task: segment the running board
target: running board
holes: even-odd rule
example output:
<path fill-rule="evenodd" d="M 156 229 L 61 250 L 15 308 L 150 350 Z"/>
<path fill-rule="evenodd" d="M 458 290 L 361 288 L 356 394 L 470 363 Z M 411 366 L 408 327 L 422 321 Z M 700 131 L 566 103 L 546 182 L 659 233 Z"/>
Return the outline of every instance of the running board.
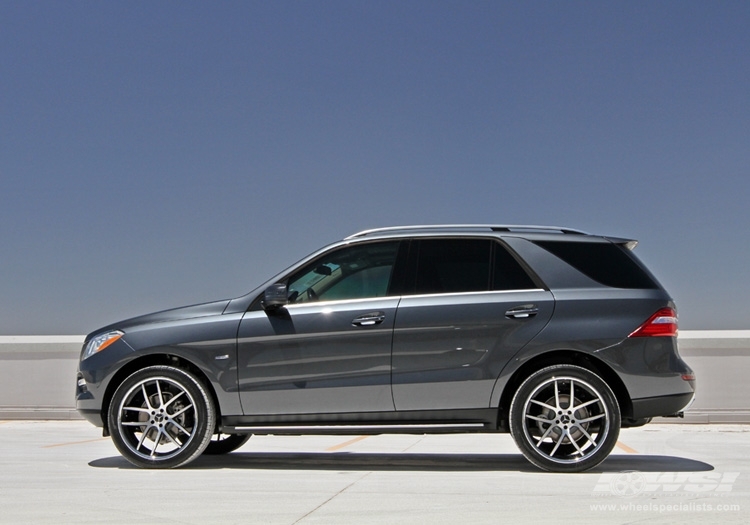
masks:
<path fill-rule="evenodd" d="M 222 433 L 248 433 L 258 435 L 290 435 L 313 434 L 381 434 L 395 433 L 416 434 L 449 433 L 461 433 L 475 431 L 480 432 L 489 430 L 489 426 L 483 423 L 465 423 L 461 424 L 403 424 L 351 425 L 248 425 L 229 426 L 222 425 Z"/>

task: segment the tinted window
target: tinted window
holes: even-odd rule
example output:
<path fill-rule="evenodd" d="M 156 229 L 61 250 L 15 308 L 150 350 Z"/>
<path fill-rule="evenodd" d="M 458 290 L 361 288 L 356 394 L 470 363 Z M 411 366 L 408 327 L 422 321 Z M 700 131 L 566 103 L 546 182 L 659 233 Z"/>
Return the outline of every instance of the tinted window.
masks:
<path fill-rule="evenodd" d="M 430 239 L 419 241 L 416 283 L 416 293 L 421 294 L 484 291 L 489 290 L 489 285 L 491 254 L 491 241 L 487 240 L 463 239 Z"/>
<path fill-rule="evenodd" d="M 415 241 L 417 252 L 416 285 L 415 292 L 419 294 L 473 292 L 477 291 L 534 289 L 538 287 L 516 259 L 500 244 L 490 240 L 476 239 L 430 239 Z"/>
<path fill-rule="evenodd" d="M 657 284 L 651 278 L 638 264 L 624 247 L 610 243 L 595 243 L 552 241 L 536 241 L 535 244 L 547 250 L 592 279 L 607 286 L 619 288 L 642 289 L 649 289 L 658 288 Z"/>
<path fill-rule="evenodd" d="M 495 254 L 493 278 L 493 290 L 511 290 L 536 289 L 538 287 L 518 262 L 502 245 L 495 243 Z"/>
<path fill-rule="evenodd" d="M 393 241 L 382 243 L 372 243 L 348 247 L 327 253 L 299 271 L 289 279 L 288 286 L 290 303 L 298 303 L 321 300 L 336 300 L 381 297 L 387 295 L 400 242 Z"/>

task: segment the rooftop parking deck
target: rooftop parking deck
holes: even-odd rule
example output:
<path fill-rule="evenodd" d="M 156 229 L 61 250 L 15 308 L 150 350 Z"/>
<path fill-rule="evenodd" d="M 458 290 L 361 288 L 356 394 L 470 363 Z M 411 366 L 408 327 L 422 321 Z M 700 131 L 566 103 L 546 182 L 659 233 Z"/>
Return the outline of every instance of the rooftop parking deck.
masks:
<path fill-rule="evenodd" d="M 750 500 L 750 425 L 655 425 L 623 430 L 613 454 L 595 470 L 582 474 L 551 474 L 538 471 L 523 458 L 509 435 L 356 436 L 254 437 L 236 453 L 218 457 L 203 457 L 180 470 L 152 471 L 134 468 L 120 456 L 109 439 L 100 437 L 100 431 L 84 421 L 4 421 L 0 423 L 0 523 L 266 523 L 270 524 L 435 523 L 684 523 L 746 523 Z"/>

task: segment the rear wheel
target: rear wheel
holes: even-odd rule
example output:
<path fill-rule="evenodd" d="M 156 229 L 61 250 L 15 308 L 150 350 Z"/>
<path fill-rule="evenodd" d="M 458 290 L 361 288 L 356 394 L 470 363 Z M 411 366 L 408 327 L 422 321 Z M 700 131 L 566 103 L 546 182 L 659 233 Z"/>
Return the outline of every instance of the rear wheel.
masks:
<path fill-rule="evenodd" d="M 230 453 L 238 449 L 246 443 L 250 438 L 252 434 L 228 434 L 218 433 L 213 435 L 213 436 L 203 453 L 205 455 L 220 455 Z"/>
<path fill-rule="evenodd" d="M 134 465 L 147 468 L 174 468 L 188 463 L 200 455 L 208 445 L 215 426 L 215 411 L 210 395 L 200 381 L 187 371 L 169 366 L 153 366 L 139 370 L 127 378 L 117 389 L 110 404 L 108 420 L 113 442 L 124 457 Z"/>
<path fill-rule="evenodd" d="M 621 417 L 618 403 L 612 391 L 600 377 L 588 370 L 574 365 L 555 365 L 540 370 L 533 374 L 520 386 L 513 399 L 510 410 L 510 431 L 520 450 L 528 460 L 541 469 L 556 472 L 579 472 L 593 468 L 607 457 L 616 443 L 619 434 Z"/>

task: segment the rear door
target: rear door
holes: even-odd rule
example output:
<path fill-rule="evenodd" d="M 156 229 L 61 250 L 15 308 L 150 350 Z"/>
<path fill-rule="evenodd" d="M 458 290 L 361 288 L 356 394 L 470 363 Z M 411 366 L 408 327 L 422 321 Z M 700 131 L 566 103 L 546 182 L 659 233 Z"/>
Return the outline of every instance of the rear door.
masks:
<path fill-rule="evenodd" d="M 410 256 L 411 288 L 399 304 L 394 330 L 393 351 L 393 394 L 396 411 L 412 410 L 485 408 L 489 406 L 491 393 L 497 378 L 508 360 L 546 325 L 552 314 L 554 302 L 551 292 L 542 289 L 503 244 L 492 239 L 432 238 L 414 241 Z"/>

